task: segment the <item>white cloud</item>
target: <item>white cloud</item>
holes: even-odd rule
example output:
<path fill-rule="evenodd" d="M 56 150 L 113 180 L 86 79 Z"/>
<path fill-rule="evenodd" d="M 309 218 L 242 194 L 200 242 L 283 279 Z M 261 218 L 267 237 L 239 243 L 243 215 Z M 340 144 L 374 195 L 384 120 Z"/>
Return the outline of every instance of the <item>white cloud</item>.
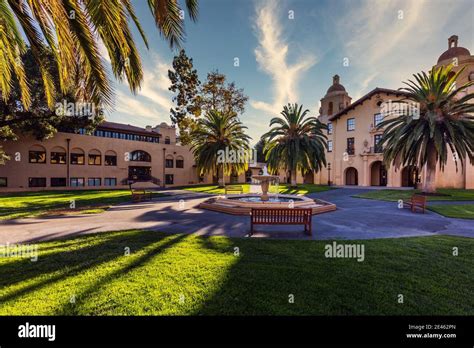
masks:
<path fill-rule="evenodd" d="M 273 84 L 273 101 L 269 103 L 257 100 L 251 100 L 250 103 L 253 108 L 269 113 L 275 114 L 279 112 L 286 103 L 298 101 L 298 83 L 303 73 L 313 66 L 316 62 L 316 58 L 311 54 L 302 54 L 292 65 L 288 61 L 288 57 L 289 45 L 282 36 L 281 18 L 278 18 L 278 8 L 279 4 L 275 1 L 267 1 L 257 4 L 254 28 L 256 32 L 259 45 L 254 51 L 259 68 L 271 77 Z"/>
<path fill-rule="evenodd" d="M 157 117 L 159 114 L 158 110 L 154 106 L 139 100 L 135 97 L 126 94 L 121 91 L 116 92 L 117 103 L 115 107 L 115 111 L 136 117 L 157 120 Z"/>
<path fill-rule="evenodd" d="M 138 94 L 147 98 L 157 105 L 160 108 L 169 113 L 169 109 L 173 106 L 172 100 L 172 94 L 168 89 L 170 85 L 170 81 L 168 77 L 168 71 L 172 67 L 163 61 L 156 53 L 154 56 L 153 67 L 150 69 L 144 67 L 144 78 L 141 90 Z"/>
<path fill-rule="evenodd" d="M 343 51 L 345 56 L 350 58 L 350 66 L 355 89 L 349 92 L 354 98 L 360 97 L 376 86 L 373 81 L 377 81 L 378 87 L 397 88 L 402 87 L 402 83 L 421 70 L 427 70 L 436 64 L 436 59 L 448 46 L 438 44 L 447 42 L 448 36 L 462 32 L 472 32 L 472 22 L 459 20 L 459 15 L 466 12 L 473 11 L 469 1 L 448 2 L 419 0 L 415 1 L 384 1 L 376 7 L 373 0 L 364 0 L 342 16 L 335 26 L 339 33 L 339 37 L 345 38 Z M 469 37 L 460 37 L 461 43 L 468 44 Z M 471 31 L 468 30 L 471 25 Z"/>
<path fill-rule="evenodd" d="M 154 54 L 152 61 L 152 66 L 143 66 L 144 77 L 141 88 L 135 96 L 128 91 L 128 86 L 124 85 L 120 86 L 121 90 L 116 91 L 115 111 L 122 114 L 133 116 L 130 121 L 137 125 L 156 124 L 163 122 L 170 122 L 169 110 L 173 106 L 172 99 L 172 94 L 168 89 L 170 82 L 168 78 L 168 70 L 170 67 L 159 55 Z"/>

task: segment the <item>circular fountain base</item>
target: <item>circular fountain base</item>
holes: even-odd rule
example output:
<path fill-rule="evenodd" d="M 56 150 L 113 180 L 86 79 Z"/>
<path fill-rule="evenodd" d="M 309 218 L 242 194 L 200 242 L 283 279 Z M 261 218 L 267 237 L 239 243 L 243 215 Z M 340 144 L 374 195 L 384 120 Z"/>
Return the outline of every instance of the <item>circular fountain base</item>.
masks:
<path fill-rule="evenodd" d="M 269 200 L 262 200 L 260 195 L 243 194 L 241 195 L 235 195 L 221 196 L 209 199 L 199 205 L 200 208 L 236 215 L 249 215 L 252 208 L 311 208 L 313 214 L 317 214 L 330 211 L 336 210 L 336 205 L 322 200 L 309 198 L 304 196 L 286 195 L 281 195 L 269 194 Z"/>

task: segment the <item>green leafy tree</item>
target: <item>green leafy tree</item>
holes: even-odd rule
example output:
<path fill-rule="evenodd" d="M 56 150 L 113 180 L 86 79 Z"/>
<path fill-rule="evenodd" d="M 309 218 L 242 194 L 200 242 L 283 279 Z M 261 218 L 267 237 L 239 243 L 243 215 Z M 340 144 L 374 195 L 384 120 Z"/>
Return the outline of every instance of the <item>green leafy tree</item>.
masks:
<path fill-rule="evenodd" d="M 284 106 L 281 117 L 276 117 L 271 119 L 270 124 L 271 129 L 261 137 L 266 141 L 264 149 L 267 164 L 271 172 L 276 172 L 283 167 L 286 171 L 290 171 L 291 179 L 291 186 L 296 187 L 296 174 L 299 169 L 303 174 L 309 171 L 320 171 L 326 164 L 325 151 L 327 148 L 327 138 L 323 131 L 328 128 L 315 117 L 307 117 L 309 110 L 302 110 L 302 106 L 295 104 Z"/>
<path fill-rule="evenodd" d="M 199 104 L 202 110 L 205 112 L 212 110 L 216 110 L 222 113 L 230 114 L 235 116 L 241 114 L 245 111 L 245 105 L 248 100 L 248 96 L 245 95 L 243 89 L 238 89 L 234 82 L 228 83 L 226 81 L 226 76 L 217 71 L 213 71 L 208 73 L 206 81 L 203 84 L 200 90 L 199 98 Z"/>
<path fill-rule="evenodd" d="M 238 160 L 233 163 L 230 161 L 220 161 L 219 158 L 223 151 L 233 151 L 235 153 L 248 151 L 250 148 L 249 143 L 250 137 L 244 133 L 246 128 L 233 114 L 227 113 L 222 113 L 216 110 L 211 110 L 197 121 L 197 127 L 191 132 L 191 150 L 194 156 L 198 172 L 201 174 L 211 173 L 216 177 L 221 176 L 223 173 L 228 175 L 233 172 L 239 174 L 247 170 L 248 164 Z M 223 179 L 221 183 L 223 186 Z"/>
<path fill-rule="evenodd" d="M 254 147 L 256 152 L 257 162 L 262 163 L 266 162 L 265 161 L 265 156 L 264 152 L 265 144 L 266 143 L 264 138 L 261 138 Z"/>
<path fill-rule="evenodd" d="M 21 30 L 31 48 L 35 60 L 40 70 L 48 106 L 53 109 L 55 94 L 55 85 L 43 52 L 49 48 L 54 55 L 59 78 L 59 87 L 62 94 L 70 92 L 74 94 L 75 99 L 90 101 L 101 107 L 112 105 L 113 91 L 100 52 L 99 45 L 103 44 L 108 53 L 114 75 L 119 81 L 126 79 L 133 93 L 138 91 L 143 79 L 142 63 L 128 22 L 134 23 L 148 48 L 148 42 L 130 0 L 101 1 L 93 0 L 50 0 L 34 1 L 0 0 L 0 79 L 0 88 L 5 102 L 10 95 L 15 78 L 18 82 L 21 92 L 19 100 L 27 110 L 30 106 L 32 95 L 35 91 L 28 86 L 29 77 L 22 62 L 21 56 L 26 50 L 26 43 Z M 184 40 L 184 19 L 181 8 L 177 0 L 147 0 L 148 5 L 160 33 L 173 48 Z M 185 5 L 192 20 L 197 20 L 197 0 L 186 0 Z"/>
<path fill-rule="evenodd" d="M 41 73 L 40 68 L 36 63 L 32 50 L 28 49 L 22 57 L 22 63 L 28 78 L 28 82 L 30 87 L 35 93 L 31 95 L 31 101 L 29 109 L 25 109 L 22 104 L 18 102 L 21 94 L 21 88 L 18 81 L 14 81 L 9 97 L 5 102 L 1 92 L 0 93 L 0 141 L 11 140 L 17 140 L 20 135 L 29 134 L 33 136 L 38 140 L 50 138 L 58 131 L 65 131 L 74 132 L 81 128 L 91 132 L 103 119 L 100 109 L 89 111 L 95 111 L 94 114 L 84 113 L 80 115 L 81 110 L 73 110 L 79 112 L 71 113 L 60 113 L 56 107 L 59 105 L 77 105 L 73 95 L 61 95 L 58 91 L 54 98 L 55 108 L 50 109 L 45 94 L 46 94 Z M 54 55 L 50 52 L 44 50 L 45 60 L 49 60 L 52 80 L 56 87 L 59 85 L 59 78 L 54 61 Z M 0 156 L 4 162 L 7 159 L 0 146 Z"/>
<path fill-rule="evenodd" d="M 196 126 L 196 117 L 200 116 L 201 110 L 198 104 L 198 96 L 200 83 L 197 72 L 193 67 L 193 60 L 187 56 L 183 48 L 178 55 L 173 58 L 173 70 L 168 70 L 168 75 L 171 82 L 169 90 L 175 93 L 173 100 L 176 104 L 176 107 L 171 109 L 171 121 L 178 126 L 180 140 L 183 145 L 190 143 L 190 133 Z"/>
<path fill-rule="evenodd" d="M 457 166 L 458 160 L 464 167 L 468 159 L 472 165 L 474 161 L 474 105 L 471 101 L 474 97 L 473 93 L 460 94 L 461 91 L 466 91 L 474 82 L 470 82 L 457 87 L 455 82 L 462 70 L 452 73 L 452 66 L 433 68 L 428 75 L 424 72 L 413 75 L 416 81 L 410 80 L 404 83 L 408 86 L 400 89 L 406 93 L 406 97 L 400 101 L 400 106 L 405 105 L 404 107 L 397 107 L 396 117 L 388 118 L 377 126 L 385 129 L 381 142 L 384 147 L 384 162 L 388 166 L 394 163 L 415 166 L 419 168 L 426 166 L 426 175 L 422 190 L 427 193 L 436 193 L 436 168 L 438 163 L 441 171 L 443 171 L 447 161 L 452 159 L 448 155 L 449 149 L 454 154 L 453 159 Z M 419 107 L 415 115 L 411 112 L 414 108 L 407 107 L 414 104 Z M 396 113 L 388 111 L 387 116 Z"/>

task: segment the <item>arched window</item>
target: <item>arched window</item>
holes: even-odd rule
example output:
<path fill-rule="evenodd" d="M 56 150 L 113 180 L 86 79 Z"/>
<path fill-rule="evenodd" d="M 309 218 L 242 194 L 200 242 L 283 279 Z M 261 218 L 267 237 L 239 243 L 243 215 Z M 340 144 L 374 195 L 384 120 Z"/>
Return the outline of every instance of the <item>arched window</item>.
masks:
<path fill-rule="evenodd" d="M 101 153 L 99 150 L 95 149 L 94 150 L 90 150 L 88 156 L 88 164 L 91 165 L 100 165 L 102 164 L 101 157 Z"/>
<path fill-rule="evenodd" d="M 181 156 L 177 156 L 176 159 L 176 168 L 184 168 L 184 158 Z"/>
<path fill-rule="evenodd" d="M 46 163 L 46 150 L 43 146 L 39 145 L 33 145 L 29 150 L 29 163 Z"/>
<path fill-rule="evenodd" d="M 170 138 L 171 137 L 167 136 L 165 138 L 165 144 L 170 144 L 171 142 L 170 143 Z"/>
<path fill-rule="evenodd" d="M 117 155 L 115 151 L 108 150 L 107 152 L 106 150 L 104 162 L 105 166 L 116 166 L 117 164 Z"/>
<path fill-rule="evenodd" d="M 174 159 L 172 155 L 167 155 L 165 159 L 165 167 L 168 168 L 173 168 L 174 166 Z"/>
<path fill-rule="evenodd" d="M 66 164 L 66 151 L 63 147 L 57 146 L 51 149 L 50 158 L 50 163 L 53 164 Z"/>
<path fill-rule="evenodd" d="M 130 161 L 136 161 L 147 162 L 151 162 L 151 158 L 150 154 L 144 151 L 140 150 L 135 150 L 137 151 L 133 151 L 130 155 Z"/>
<path fill-rule="evenodd" d="M 333 113 L 333 102 L 329 102 L 328 107 L 328 115 L 332 115 Z"/>
<path fill-rule="evenodd" d="M 74 148 L 71 150 L 70 159 L 70 164 L 77 165 L 84 165 L 85 163 L 85 155 L 84 150 L 83 150 L 79 148 Z"/>

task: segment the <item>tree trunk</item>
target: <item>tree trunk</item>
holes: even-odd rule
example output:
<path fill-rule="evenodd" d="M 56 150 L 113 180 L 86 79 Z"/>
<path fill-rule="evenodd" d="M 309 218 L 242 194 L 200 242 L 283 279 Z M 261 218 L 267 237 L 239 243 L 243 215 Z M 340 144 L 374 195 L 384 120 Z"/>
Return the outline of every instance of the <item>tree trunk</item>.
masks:
<path fill-rule="evenodd" d="M 218 170 L 217 178 L 218 176 L 219 180 L 218 178 L 218 184 L 219 188 L 224 188 L 225 186 L 225 178 L 224 169 L 224 165 L 222 164 Z"/>
<path fill-rule="evenodd" d="M 436 173 L 437 157 L 437 153 L 434 145 L 430 145 L 427 150 L 429 152 L 426 167 L 426 172 L 425 181 L 423 184 L 423 192 L 430 193 L 436 193 Z"/>
<path fill-rule="evenodd" d="M 291 170 L 290 173 L 291 181 L 290 179 L 291 185 L 291 187 L 296 188 L 297 186 L 296 174 L 296 170 Z"/>

